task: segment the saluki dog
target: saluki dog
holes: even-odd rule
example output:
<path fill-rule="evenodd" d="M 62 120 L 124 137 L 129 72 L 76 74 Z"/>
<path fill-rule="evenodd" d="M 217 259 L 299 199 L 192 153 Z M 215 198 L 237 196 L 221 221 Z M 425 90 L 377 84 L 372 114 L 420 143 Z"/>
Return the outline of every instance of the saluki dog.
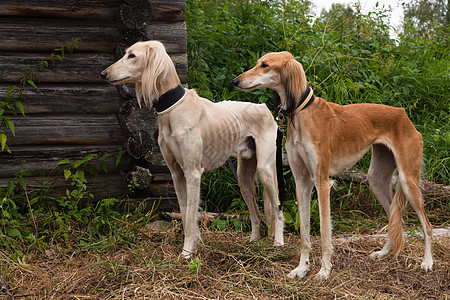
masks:
<path fill-rule="evenodd" d="M 215 103 L 198 96 L 195 90 L 188 90 L 182 87 L 174 65 L 161 42 L 155 41 L 138 42 L 127 49 L 124 57 L 100 73 L 102 78 L 115 85 L 125 83 L 135 83 L 136 96 L 139 104 L 143 101 L 148 108 L 155 108 L 158 116 L 159 132 L 158 142 L 162 153 L 171 173 L 182 217 L 184 233 L 184 244 L 181 255 L 189 259 L 196 248 L 200 235 L 198 224 L 201 176 L 203 172 L 213 170 L 221 166 L 233 153 L 237 153 L 238 166 L 237 170 L 239 187 L 249 209 L 252 228 L 250 241 L 259 238 L 261 217 L 256 201 L 255 181 L 257 172 L 264 187 L 264 212 L 274 240 L 274 245 L 284 245 L 283 230 L 284 220 L 279 205 L 276 172 L 276 142 L 278 126 L 265 104 L 257 104 L 227 101 Z"/>
<path fill-rule="evenodd" d="M 318 279 L 325 279 L 329 277 L 332 268 L 331 259 L 333 250 L 331 242 L 330 193 L 330 177 L 349 169 L 372 147 L 372 156 L 368 176 L 369 186 L 389 217 L 388 238 L 382 250 L 371 254 L 371 258 L 384 258 L 392 250 L 396 257 L 405 243 L 402 231 L 402 213 L 407 202 L 411 204 L 418 216 L 424 232 L 425 252 L 421 268 L 427 271 L 432 269 L 433 261 L 431 250 L 432 228 L 425 214 L 419 183 L 423 146 L 422 136 L 415 128 L 403 109 L 379 104 L 352 104 L 343 106 L 328 102 L 314 95 L 308 84 L 302 65 L 296 61 L 291 53 L 285 51 L 277 53 L 268 53 L 259 59 L 256 66 L 235 78 L 232 83 L 238 88 L 244 90 L 251 90 L 259 88 L 270 88 L 278 93 L 280 100 L 280 113 L 288 118 L 286 149 L 290 166 L 295 179 L 301 230 L 301 252 L 299 265 L 288 274 L 290 278 L 303 277 L 309 272 L 310 234 L 310 198 L 314 185 L 317 191 L 319 205 L 322 259 L 321 269 L 317 275 Z M 392 200 L 391 178 L 398 168 L 399 182 L 395 195 Z"/>

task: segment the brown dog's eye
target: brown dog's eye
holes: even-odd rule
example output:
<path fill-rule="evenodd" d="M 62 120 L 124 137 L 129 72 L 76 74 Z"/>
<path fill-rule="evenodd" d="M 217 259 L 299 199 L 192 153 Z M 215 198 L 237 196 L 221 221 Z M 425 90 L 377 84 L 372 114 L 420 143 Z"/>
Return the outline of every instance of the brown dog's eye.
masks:
<path fill-rule="evenodd" d="M 132 53 L 131 52 L 128 56 L 129 60 L 131 58 L 133 58 L 136 56 Z"/>
<path fill-rule="evenodd" d="M 269 66 L 265 63 L 261 63 L 261 67 L 264 68 L 268 67 Z"/>

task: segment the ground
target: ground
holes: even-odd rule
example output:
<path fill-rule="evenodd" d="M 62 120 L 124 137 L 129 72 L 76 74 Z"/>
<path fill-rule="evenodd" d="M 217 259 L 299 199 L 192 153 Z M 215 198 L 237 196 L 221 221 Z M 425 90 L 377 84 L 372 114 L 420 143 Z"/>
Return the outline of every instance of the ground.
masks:
<path fill-rule="evenodd" d="M 110 247 L 106 252 L 82 249 L 63 249 L 56 247 L 47 250 L 24 262 L 14 261 L 1 252 L 0 262 L 7 275 L 4 279 L 10 292 L 20 299 L 250 299 L 446 299 L 450 299 L 450 245 L 448 233 L 433 242 L 434 267 L 432 272 L 424 272 L 419 268 L 423 254 L 423 240 L 419 237 L 409 237 L 405 247 L 397 260 L 391 256 L 382 260 L 371 260 L 367 255 L 383 246 L 384 238 L 358 235 L 357 239 L 344 238 L 338 234 L 333 236 L 334 253 L 331 277 L 326 281 L 317 281 L 314 277 L 320 267 L 320 238 L 312 237 L 311 273 L 304 279 L 290 280 L 286 276 L 299 262 L 299 237 L 294 234 L 286 234 L 286 246 L 273 247 L 268 237 L 256 242 L 248 244 L 248 233 L 232 230 L 218 231 L 204 225 L 202 229 L 203 241 L 194 260 L 187 261 L 179 257 L 183 238 L 180 222 L 174 221 L 167 226 L 148 230 L 150 239 L 138 234 L 136 242 L 124 247 Z M 3 293 L 0 299 L 9 299 Z"/>

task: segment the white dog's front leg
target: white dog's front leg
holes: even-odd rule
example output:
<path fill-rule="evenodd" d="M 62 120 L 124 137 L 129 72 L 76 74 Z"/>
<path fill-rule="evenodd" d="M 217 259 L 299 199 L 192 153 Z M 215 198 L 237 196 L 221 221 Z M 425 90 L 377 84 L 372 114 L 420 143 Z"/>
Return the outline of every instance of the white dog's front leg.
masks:
<path fill-rule="evenodd" d="M 185 173 L 187 189 L 187 205 L 186 210 L 184 232 L 185 238 L 184 243 L 183 250 L 181 255 L 186 258 L 190 258 L 193 253 L 195 252 L 198 241 L 200 238 L 200 233 L 198 225 L 199 208 L 200 192 L 200 181 L 202 172 L 199 170 L 197 171 L 191 171 Z"/>

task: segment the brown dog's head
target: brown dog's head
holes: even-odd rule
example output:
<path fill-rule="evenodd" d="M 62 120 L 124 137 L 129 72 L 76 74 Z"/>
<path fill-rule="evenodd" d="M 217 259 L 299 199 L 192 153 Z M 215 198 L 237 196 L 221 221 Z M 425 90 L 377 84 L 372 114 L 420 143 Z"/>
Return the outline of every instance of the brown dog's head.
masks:
<path fill-rule="evenodd" d="M 256 66 L 235 78 L 232 82 L 237 88 L 244 90 L 251 90 L 261 88 L 269 88 L 275 90 L 280 96 L 282 108 L 286 110 L 296 106 L 307 87 L 307 80 L 302 65 L 296 61 L 292 54 L 286 51 L 280 52 L 267 53 L 259 59 Z"/>

